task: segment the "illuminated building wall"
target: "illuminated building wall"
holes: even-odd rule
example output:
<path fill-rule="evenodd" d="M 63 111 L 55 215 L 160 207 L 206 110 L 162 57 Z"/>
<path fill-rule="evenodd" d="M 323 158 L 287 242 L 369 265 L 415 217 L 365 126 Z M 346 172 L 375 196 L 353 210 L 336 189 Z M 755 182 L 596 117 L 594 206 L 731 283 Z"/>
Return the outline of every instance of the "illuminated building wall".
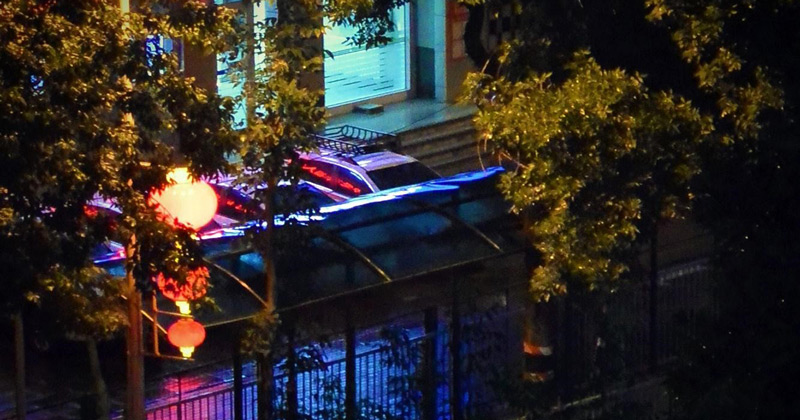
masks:
<path fill-rule="evenodd" d="M 389 36 L 392 40 L 388 45 L 369 49 L 357 48 L 347 44 L 345 40 L 355 32 L 351 27 L 329 27 L 322 41 L 324 48 L 332 53 L 333 57 L 325 55 L 323 74 L 310 74 L 300 79 L 302 85 L 325 91 L 324 103 L 334 115 L 348 112 L 354 104 L 367 102 L 390 103 L 418 97 L 427 97 L 446 102 L 454 101 L 459 92 L 466 71 L 473 68 L 471 62 L 464 56 L 462 36 L 466 15 L 463 8 L 458 8 L 445 0 L 417 0 L 396 10 L 393 15 L 396 28 Z M 222 59 L 225 55 L 203 56 L 201 52 L 186 47 L 186 74 L 195 78 L 198 84 L 226 96 L 236 97 L 241 95 L 244 76 L 229 71 L 230 63 Z M 251 23 L 261 21 L 274 22 L 277 17 L 277 7 L 275 2 L 266 1 L 251 9 L 252 3 L 247 6 L 240 0 L 213 0 L 217 3 L 240 10 Z M 236 122 L 243 126 L 246 113 L 243 105 L 236 112 Z M 244 68 L 248 65 L 257 65 L 264 60 L 256 55 L 250 63 L 242 63 Z M 230 58 L 232 63 L 243 58 L 239 56 Z"/>
<path fill-rule="evenodd" d="M 325 55 L 324 67 L 325 105 L 331 107 L 409 90 L 408 54 L 409 50 L 407 27 L 407 7 L 403 6 L 393 12 L 395 31 L 387 35 L 393 40 L 388 44 L 380 47 L 368 49 L 349 46 L 346 39 L 354 34 L 354 28 L 347 26 L 330 27 L 324 38 L 324 48 L 332 53 L 333 57 Z"/>
<path fill-rule="evenodd" d="M 244 72 L 246 66 L 235 67 L 235 64 L 247 64 L 239 62 L 243 59 L 241 50 L 237 56 L 231 58 L 230 53 L 225 53 L 217 55 L 216 60 L 216 74 L 217 80 L 216 84 L 217 92 L 222 96 L 238 97 L 242 94 L 245 77 Z M 258 4 L 252 4 L 252 12 L 253 22 L 262 22 L 266 24 L 273 22 L 277 19 L 277 5 L 273 2 L 263 1 Z M 234 113 L 234 122 L 239 129 L 245 127 L 246 113 L 244 101 L 239 101 Z M 256 51 L 254 59 L 254 64 L 257 70 L 264 66 L 264 54 Z M 222 0 L 216 0 L 217 4 L 221 4 Z"/>

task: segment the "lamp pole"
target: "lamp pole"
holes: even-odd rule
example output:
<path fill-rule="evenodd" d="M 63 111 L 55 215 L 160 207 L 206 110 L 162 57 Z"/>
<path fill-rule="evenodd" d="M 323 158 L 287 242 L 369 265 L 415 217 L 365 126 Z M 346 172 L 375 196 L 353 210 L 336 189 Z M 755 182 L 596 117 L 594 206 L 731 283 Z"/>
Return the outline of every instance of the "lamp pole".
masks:
<path fill-rule="evenodd" d="M 136 259 L 137 239 L 132 233 L 125 247 L 126 257 L 126 289 L 128 327 L 126 331 L 127 385 L 125 416 L 126 420 L 145 420 L 144 371 L 144 356 L 142 310 L 142 296 L 137 288 L 133 272 Z M 192 180 L 186 168 L 175 168 L 166 178 L 175 182 L 162 191 L 150 197 L 156 205 L 156 210 L 193 228 L 198 229 L 211 221 L 217 209 L 217 198 L 212 188 L 204 182 Z M 192 202 L 194 206 L 185 206 L 185 202 Z M 156 314 L 154 311 L 154 323 Z M 157 335 L 154 340 L 158 340 Z"/>
<path fill-rule="evenodd" d="M 133 274 L 133 264 L 136 245 L 136 238 L 133 234 L 126 245 L 126 289 L 128 326 L 126 333 L 127 377 L 127 384 L 125 418 L 129 420 L 145 420 L 144 399 L 144 362 L 143 335 L 141 311 L 142 307 L 141 295 L 136 286 L 135 278 Z"/>

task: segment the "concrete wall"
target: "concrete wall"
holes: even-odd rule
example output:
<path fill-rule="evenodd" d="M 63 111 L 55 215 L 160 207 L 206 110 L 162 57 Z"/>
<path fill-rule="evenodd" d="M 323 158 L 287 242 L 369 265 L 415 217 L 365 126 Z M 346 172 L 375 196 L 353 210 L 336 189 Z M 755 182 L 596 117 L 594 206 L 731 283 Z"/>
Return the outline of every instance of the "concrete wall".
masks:
<path fill-rule="evenodd" d="M 469 71 L 475 70 L 474 66 L 466 54 L 463 40 L 464 28 L 469 15 L 467 9 L 451 1 L 446 1 L 446 57 L 445 62 L 446 68 L 445 91 L 445 95 L 444 99 L 448 102 L 452 102 L 456 101 L 462 90 L 462 86 L 466 76 Z"/>

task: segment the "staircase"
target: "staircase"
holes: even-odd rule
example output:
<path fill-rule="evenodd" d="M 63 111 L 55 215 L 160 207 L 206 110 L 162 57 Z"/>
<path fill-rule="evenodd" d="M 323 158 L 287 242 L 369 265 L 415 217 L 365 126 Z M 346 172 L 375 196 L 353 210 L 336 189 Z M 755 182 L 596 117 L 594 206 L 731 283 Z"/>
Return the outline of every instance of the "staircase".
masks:
<path fill-rule="evenodd" d="M 396 133 L 400 138 L 400 152 L 411 156 L 421 161 L 444 176 L 481 168 L 476 132 L 471 122 L 472 116 L 468 115 L 460 118 L 445 121 Z M 484 151 L 481 157 L 485 166 L 491 166 Z"/>

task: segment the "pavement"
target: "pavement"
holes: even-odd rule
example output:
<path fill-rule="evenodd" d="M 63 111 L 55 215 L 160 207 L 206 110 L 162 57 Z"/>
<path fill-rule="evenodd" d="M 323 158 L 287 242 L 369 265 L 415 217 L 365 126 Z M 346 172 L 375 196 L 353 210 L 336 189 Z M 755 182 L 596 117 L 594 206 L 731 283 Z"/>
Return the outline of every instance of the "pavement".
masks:
<path fill-rule="evenodd" d="M 412 99 L 402 102 L 385 105 L 383 113 L 373 114 L 364 114 L 353 112 L 333 116 L 328 119 L 328 126 L 335 126 L 347 124 L 357 126 L 368 129 L 396 134 L 475 114 L 476 106 L 470 105 L 452 104 L 441 102 L 431 99 Z"/>

